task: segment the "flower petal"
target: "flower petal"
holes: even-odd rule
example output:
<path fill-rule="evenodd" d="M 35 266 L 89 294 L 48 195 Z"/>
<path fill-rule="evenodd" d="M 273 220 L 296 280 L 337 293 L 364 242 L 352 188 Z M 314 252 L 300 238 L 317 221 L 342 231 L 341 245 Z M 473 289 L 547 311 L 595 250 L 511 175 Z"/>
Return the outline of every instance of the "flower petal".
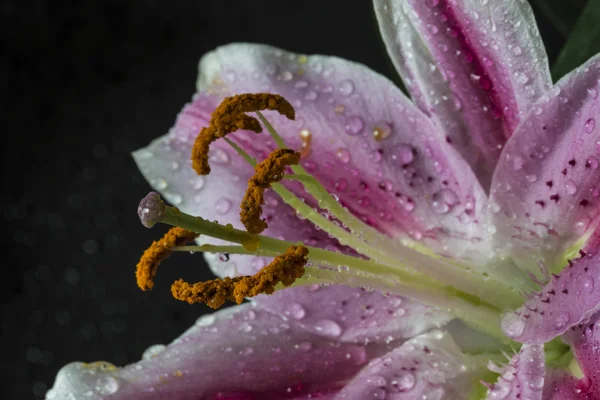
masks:
<path fill-rule="evenodd" d="M 406 342 L 401 346 L 382 356 L 373 360 L 341 390 L 336 399 L 367 399 L 390 398 L 399 400 L 423 398 L 432 399 L 451 398 L 455 399 L 464 398 L 470 391 L 474 383 L 474 379 L 481 370 L 482 366 L 477 364 L 475 360 L 463 354 L 453 341 L 449 334 L 437 330 L 416 337 Z"/>
<path fill-rule="evenodd" d="M 506 146 L 495 173 L 491 192 L 492 218 L 498 231 L 495 240 L 498 246 L 511 246 L 507 250 L 533 266 L 538 259 L 554 260 L 562 264 L 562 253 L 591 233 L 597 225 L 600 215 L 600 99 L 600 54 L 562 79 L 553 90 L 551 96 L 543 96 L 517 130 Z M 551 271 L 562 265 L 550 266 Z"/>
<path fill-rule="evenodd" d="M 271 295 L 261 295 L 254 300 L 260 307 L 278 314 L 312 332 L 328 337 L 334 337 L 343 342 L 384 342 L 389 343 L 394 340 L 410 338 L 428 330 L 441 327 L 453 319 L 449 315 L 408 299 L 393 295 L 386 296 L 376 291 L 368 292 L 363 289 L 357 289 L 342 285 L 335 285 L 322 287 L 315 286 L 293 288 L 275 292 Z"/>
<path fill-rule="evenodd" d="M 545 49 L 540 37 L 532 11 L 527 2 L 519 0 L 497 1 L 462 0 L 375 0 L 375 7 L 384 41 L 391 57 L 413 98 L 424 112 L 428 113 L 457 149 L 469 162 L 477 174 L 483 186 L 487 189 L 502 147 L 534 102 L 550 88 L 552 84 Z"/>
<path fill-rule="evenodd" d="M 140 362 L 119 369 L 108 363 L 72 363 L 62 368 L 51 391 L 47 395 L 48 399 L 88 398 L 92 399 L 171 399 L 175 400 L 212 399 L 221 393 L 222 398 L 250 400 L 261 399 L 279 399 L 287 396 L 323 392 L 339 389 L 343 381 L 353 376 L 370 357 L 379 353 L 370 354 L 371 349 L 361 345 L 339 343 L 298 328 L 296 324 L 283 321 L 280 317 L 249 304 L 202 317 L 194 326 L 168 346 L 154 346 L 149 348 Z"/>
<path fill-rule="evenodd" d="M 576 386 L 578 379 L 561 370 L 555 370 L 549 372 L 546 377 L 546 382 L 543 395 L 543 400 L 582 400 L 577 391 Z"/>
<path fill-rule="evenodd" d="M 547 342 L 564 333 L 570 328 L 581 323 L 600 309 L 600 292 L 598 288 L 600 281 L 600 253 L 589 253 L 581 258 L 573 261 L 571 266 L 567 267 L 538 293 L 534 294 L 524 305 L 515 311 L 505 315 L 502 321 L 502 328 L 506 335 L 521 343 L 540 344 Z"/>
<path fill-rule="evenodd" d="M 297 121 L 290 121 L 271 112 L 264 113 L 291 148 L 300 149 L 306 141 L 300 134 L 309 132 L 312 139 L 302 164 L 311 173 L 354 214 L 376 228 L 393 236 L 426 241 L 425 245 L 449 253 L 474 246 L 472 242 L 486 237 L 479 219 L 487 199 L 468 165 L 436 129 L 427 117 L 414 107 L 389 80 L 362 66 L 332 57 L 296 55 L 262 45 L 235 44 L 219 48 L 201 59 L 198 88 L 201 94 L 187 109 L 202 111 L 185 112 L 185 120 L 181 117 L 171 134 L 174 140 L 187 140 L 190 148 L 190 134 L 206 123 L 207 109 L 199 103 L 203 97 L 221 98 L 234 93 L 266 91 L 283 95 L 296 107 Z M 250 154 L 263 158 L 274 145 L 266 134 L 257 136 L 253 133 L 237 132 L 231 136 Z M 223 187 L 225 175 L 213 172 L 204 179 L 203 203 L 208 203 L 205 217 L 215 214 L 215 196 L 221 197 L 220 190 L 208 190 L 208 186 Z M 229 174 L 241 177 L 238 183 L 230 183 L 225 190 L 228 199 L 235 203 L 231 186 L 244 185 L 248 167 L 231 165 Z M 152 179 L 151 167 L 148 162 L 139 165 L 146 177 Z M 227 152 L 231 160 L 236 157 L 217 141 L 214 148 Z M 182 175 L 178 172 L 169 179 L 180 180 Z M 289 230 L 283 225 L 276 229 L 282 233 Z M 191 122 L 196 114 L 205 120 Z M 157 168 L 155 175 L 168 173 Z"/>
<path fill-rule="evenodd" d="M 510 362 L 505 368 L 497 383 L 495 383 L 488 393 L 487 400 L 514 399 L 541 400 L 544 388 L 545 368 L 545 357 L 543 345 L 524 345 L 517 354 L 513 356 Z"/>

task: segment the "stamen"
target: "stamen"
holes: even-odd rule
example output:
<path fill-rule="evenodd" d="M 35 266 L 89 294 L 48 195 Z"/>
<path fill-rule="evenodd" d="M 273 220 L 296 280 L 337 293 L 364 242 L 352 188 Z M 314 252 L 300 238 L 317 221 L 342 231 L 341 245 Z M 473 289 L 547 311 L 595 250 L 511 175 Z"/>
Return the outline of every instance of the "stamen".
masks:
<path fill-rule="evenodd" d="M 272 183 L 280 181 L 284 174 L 285 167 L 291 165 L 298 165 L 301 155 L 299 153 L 289 149 L 276 149 L 271 153 L 267 159 L 256 165 L 254 174 L 249 181 L 249 185 L 241 204 L 240 218 L 249 233 L 254 234 L 260 233 L 267 228 L 266 222 L 261 219 L 262 211 L 262 206 L 264 203 L 264 193 L 265 189 L 270 188 Z"/>
<path fill-rule="evenodd" d="M 304 266 L 307 262 L 308 249 L 303 246 L 290 246 L 283 255 L 278 256 L 266 267 L 253 276 L 247 276 L 219 279 L 191 284 L 181 279 L 173 283 L 171 290 L 174 297 L 179 300 L 186 301 L 190 304 L 201 302 L 212 308 L 218 308 L 224 304 L 226 300 L 234 301 L 238 304 L 242 303 L 245 297 L 252 297 L 262 293 L 270 294 L 274 292 L 274 286 L 280 282 L 288 287 L 305 274 Z"/>
<path fill-rule="evenodd" d="M 160 240 L 154 241 L 150 247 L 145 251 L 137 265 L 136 272 L 137 283 L 140 288 L 145 291 L 151 289 L 154 284 L 153 280 L 157 272 L 159 264 L 170 255 L 174 247 L 184 245 L 192 241 L 199 236 L 197 233 L 177 227 L 173 227 Z M 160 196 L 157 198 L 160 200 Z M 146 197 L 143 201 L 149 196 Z"/>
<path fill-rule="evenodd" d="M 283 97 L 275 94 L 265 93 L 258 93 L 256 94 L 243 94 L 225 98 L 219 106 L 212 113 L 209 127 L 203 128 L 197 137 L 193 147 L 191 159 L 194 170 L 200 175 L 207 175 L 210 171 L 210 167 L 208 161 L 208 152 L 210 144 L 217 139 L 223 137 L 229 133 L 234 132 L 240 129 L 253 131 L 257 133 L 262 132 L 262 128 L 258 120 L 245 114 L 247 112 L 256 112 L 262 110 L 274 110 L 292 120 L 295 119 L 295 110 Z"/>

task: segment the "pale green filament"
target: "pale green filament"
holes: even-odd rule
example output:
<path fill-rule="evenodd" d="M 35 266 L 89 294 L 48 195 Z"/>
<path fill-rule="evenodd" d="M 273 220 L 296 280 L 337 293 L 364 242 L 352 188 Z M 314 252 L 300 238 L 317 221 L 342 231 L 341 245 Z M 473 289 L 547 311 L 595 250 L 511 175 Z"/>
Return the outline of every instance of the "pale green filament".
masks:
<path fill-rule="evenodd" d="M 308 267 L 309 273 L 325 283 L 341 283 L 353 286 L 366 286 L 386 291 L 397 291 L 407 296 L 453 314 L 479 329 L 503 341 L 509 340 L 500 332 L 499 326 L 500 310 L 486 303 L 473 301 L 472 297 L 459 292 L 455 289 L 422 274 L 408 274 L 398 269 L 369 260 L 362 259 L 318 248 L 307 246 L 309 250 L 309 262 L 333 267 L 348 266 L 348 271 L 340 270 L 332 271 L 325 269 Z M 242 244 L 242 246 L 221 246 L 209 245 L 176 247 L 180 251 L 204 251 L 234 254 L 252 254 L 271 257 L 281 254 L 294 243 L 259 235 L 251 235 L 244 231 L 238 230 L 229 225 L 225 226 L 186 214 L 173 207 L 167 207 L 162 222 L 184 228 L 205 235 L 232 242 Z"/>

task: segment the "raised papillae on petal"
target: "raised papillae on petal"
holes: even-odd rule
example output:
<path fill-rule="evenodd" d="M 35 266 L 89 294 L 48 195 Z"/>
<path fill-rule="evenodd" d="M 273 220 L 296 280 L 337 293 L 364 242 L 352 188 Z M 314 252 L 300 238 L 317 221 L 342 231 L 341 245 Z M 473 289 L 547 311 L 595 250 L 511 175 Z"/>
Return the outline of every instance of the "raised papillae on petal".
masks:
<path fill-rule="evenodd" d="M 274 258 L 271 263 L 253 276 L 242 276 L 233 278 L 229 277 L 191 284 L 180 279 L 173 283 L 171 290 L 174 297 L 179 300 L 186 301 L 190 304 L 201 302 L 212 308 L 219 308 L 228 300 L 241 304 L 245 297 L 252 297 L 262 293 L 271 294 L 274 290 L 274 286 L 281 282 L 284 286 L 289 286 L 297 279 L 304 275 L 304 266 L 307 261 L 308 248 L 301 246 L 292 246 L 283 254 Z"/>
<path fill-rule="evenodd" d="M 267 159 L 256 165 L 254 174 L 248 182 L 248 188 L 240 206 L 241 210 L 240 214 L 240 218 L 249 233 L 254 234 L 260 233 L 267 228 L 267 223 L 261 218 L 264 201 L 264 191 L 271 186 L 272 183 L 280 181 L 283 177 L 285 168 L 290 165 L 297 165 L 301 157 L 301 153 L 288 149 L 276 149 L 271 153 Z"/>
<path fill-rule="evenodd" d="M 542 344 L 566 332 L 572 327 L 582 323 L 600 309 L 600 291 L 598 287 L 600 283 L 600 254 L 589 253 L 576 260 L 570 261 L 570 265 L 563 270 L 559 275 L 554 275 L 550 282 L 540 292 L 536 293 L 521 307 L 515 311 L 505 315 L 502 322 L 502 327 L 506 335 L 518 342 L 532 344 Z"/>
<path fill-rule="evenodd" d="M 588 320 L 583 323 L 569 329 L 563 336 L 564 341 L 570 345 L 583 375 L 582 377 L 578 378 L 561 371 L 557 371 L 550 375 L 549 380 L 544 391 L 544 400 L 595 400 L 600 398 L 600 327 L 598 323 L 600 319 L 600 314 L 597 313 Z"/>
<path fill-rule="evenodd" d="M 535 265 L 539 259 L 549 260 L 548 270 L 556 273 L 562 266 L 564 252 L 575 246 L 581 247 L 583 240 L 591 234 L 598 225 L 600 214 L 600 129 L 596 128 L 596 120 L 600 120 L 600 54 L 561 79 L 550 93 L 539 100 L 508 142 L 495 172 L 491 194 L 490 217 L 497 231 L 494 237 L 495 247 L 505 251 L 525 265 Z"/>
<path fill-rule="evenodd" d="M 493 1 L 465 0 L 375 0 L 374 4 L 384 42 L 395 65 L 413 98 L 420 108 L 431 117 L 453 145 L 471 165 L 483 186 L 487 189 L 504 144 L 528 112 L 535 101 L 551 88 L 552 84 L 545 49 L 538 31 L 534 16 L 528 2 L 520 0 Z"/>
<path fill-rule="evenodd" d="M 497 382 L 489 387 L 490 389 L 488 393 L 487 400 L 523 399 L 532 400 L 542 400 L 544 388 L 546 368 L 545 363 L 545 357 L 543 345 L 524 345 L 517 354 L 512 357 L 510 363 L 503 368 L 499 369 L 494 365 L 490 363 L 490 369 L 501 374 Z"/>
<path fill-rule="evenodd" d="M 137 284 L 144 291 L 152 289 L 159 264 L 171 254 L 174 247 L 178 246 L 182 246 L 189 243 L 199 236 L 197 233 L 177 227 L 172 227 L 159 241 L 154 241 L 150 247 L 145 251 L 137 265 L 136 272 Z"/>
<path fill-rule="evenodd" d="M 202 129 L 196 140 L 192 150 L 192 165 L 194 169 L 200 175 L 206 175 L 211 172 L 208 160 L 209 145 L 215 140 L 238 130 L 248 130 L 258 133 L 262 132 L 262 128 L 258 120 L 245 114 L 247 112 L 254 112 L 264 110 L 275 110 L 284 115 L 291 120 L 295 119 L 295 112 L 293 107 L 282 97 L 276 94 L 264 93 L 258 93 L 252 94 L 248 93 L 233 96 L 225 98 L 217 108 L 213 111 L 209 126 Z"/>

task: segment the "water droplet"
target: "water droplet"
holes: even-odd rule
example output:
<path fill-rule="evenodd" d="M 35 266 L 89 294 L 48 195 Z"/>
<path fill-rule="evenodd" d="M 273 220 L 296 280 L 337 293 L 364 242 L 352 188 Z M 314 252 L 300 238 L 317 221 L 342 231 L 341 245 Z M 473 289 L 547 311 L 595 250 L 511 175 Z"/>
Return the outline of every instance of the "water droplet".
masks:
<path fill-rule="evenodd" d="M 336 153 L 337 158 L 343 163 L 345 164 L 349 163 L 351 157 L 349 152 L 348 149 L 344 148 L 340 148 Z"/>
<path fill-rule="evenodd" d="M 314 327 L 316 331 L 325 335 L 333 337 L 337 337 L 341 335 L 342 329 L 339 324 L 331 320 L 321 320 L 316 323 Z"/>
<path fill-rule="evenodd" d="M 538 178 L 537 175 L 533 174 L 529 174 L 531 175 L 526 175 L 525 179 L 526 179 L 527 182 L 532 183 L 536 182 Z"/>
<path fill-rule="evenodd" d="M 521 55 L 522 53 L 522 48 L 518 46 L 514 46 L 512 50 L 515 55 Z"/>
<path fill-rule="evenodd" d="M 542 376 L 535 376 L 530 379 L 529 384 L 530 387 L 538 390 L 543 388 L 544 386 L 544 377 Z"/>
<path fill-rule="evenodd" d="M 171 170 L 175 171 L 179 169 L 180 168 L 180 164 L 176 161 L 173 161 L 171 164 Z"/>
<path fill-rule="evenodd" d="M 583 286 L 582 286 L 585 293 L 592 293 L 594 289 L 594 279 L 591 277 L 586 277 L 583 281 Z"/>
<path fill-rule="evenodd" d="M 539 106 L 537 106 L 533 108 L 533 113 L 536 115 L 540 115 L 543 111 L 543 109 Z"/>
<path fill-rule="evenodd" d="M 318 97 L 318 93 L 314 91 L 311 90 L 307 92 L 305 96 L 305 99 L 309 101 L 313 101 L 317 99 Z"/>
<path fill-rule="evenodd" d="M 347 179 L 341 178 L 334 182 L 334 186 L 336 190 L 341 192 L 345 191 L 348 185 Z"/>
<path fill-rule="evenodd" d="M 391 382 L 392 390 L 398 392 L 406 392 L 411 390 L 415 386 L 416 380 L 415 375 L 411 371 L 405 370 L 401 370 L 393 379 Z"/>
<path fill-rule="evenodd" d="M 304 308 L 301 304 L 297 303 L 294 303 L 290 305 L 289 310 L 289 315 L 290 315 L 294 318 L 299 320 L 303 318 L 306 314 L 306 312 Z"/>
<path fill-rule="evenodd" d="M 320 288 L 320 285 L 318 284 L 313 284 L 308 286 L 307 290 L 309 293 L 313 293 L 317 292 Z"/>
<path fill-rule="evenodd" d="M 228 153 L 221 149 L 217 148 L 211 148 L 209 155 L 209 162 L 212 163 L 219 165 L 227 165 L 230 161 L 230 157 Z"/>
<path fill-rule="evenodd" d="M 432 197 L 432 201 L 431 205 L 436 212 L 440 214 L 445 214 L 451 211 L 453 207 L 459 203 L 459 199 L 457 195 L 453 190 L 449 189 L 443 189 L 438 192 L 434 193 Z"/>
<path fill-rule="evenodd" d="M 213 325 L 216 320 L 216 316 L 208 314 L 210 315 L 203 316 L 199 318 L 196 322 L 196 326 L 201 327 L 207 327 Z"/>
<path fill-rule="evenodd" d="M 168 186 L 168 182 L 164 179 L 160 178 L 151 181 L 152 187 L 153 185 L 156 189 L 157 190 L 163 190 L 167 188 Z"/>
<path fill-rule="evenodd" d="M 391 135 L 392 131 L 392 127 L 390 123 L 384 121 L 380 121 L 375 124 L 375 125 L 373 129 L 373 136 L 376 141 L 381 141 L 387 138 Z"/>
<path fill-rule="evenodd" d="M 596 122 L 594 118 L 592 117 L 585 121 L 584 128 L 585 132 L 590 133 L 592 133 L 595 128 Z"/>
<path fill-rule="evenodd" d="M 252 347 L 248 346 L 246 348 L 245 346 L 242 350 L 241 349 L 239 353 L 240 355 L 244 355 L 246 356 L 250 355 L 254 353 L 254 349 Z"/>
<path fill-rule="evenodd" d="M 568 323 L 570 320 L 570 314 L 566 312 L 564 312 L 559 315 L 556 320 L 554 326 L 556 330 L 561 330 L 566 327 Z"/>
<path fill-rule="evenodd" d="M 160 353 L 165 350 L 166 346 L 161 344 L 156 344 L 158 345 L 153 345 L 149 347 L 144 351 L 142 355 L 142 359 L 146 360 L 150 359 L 154 357 Z"/>
<path fill-rule="evenodd" d="M 340 83 L 339 90 L 340 93 L 345 96 L 348 96 L 353 93 L 354 89 L 354 83 L 350 80 L 345 80 Z"/>
<path fill-rule="evenodd" d="M 163 192 L 163 195 L 166 200 L 170 203 L 176 206 L 181 204 L 183 202 L 183 198 L 182 195 L 176 193 L 168 192 Z"/>
<path fill-rule="evenodd" d="M 109 376 L 107 377 L 103 377 L 99 378 L 96 382 L 96 389 L 99 394 L 104 395 L 108 395 L 113 394 L 117 392 L 119 388 L 119 382 L 115 377 Z"/>
<path fill-rule="evenodd" d="M 600 138 L 599 136 L 596 140 L 595 145 L 596 152 L 600 153 Z"/>
<path fill-rule="evenodd" d="M 198 176 L 191 180 L 190 179 L 190 183 L 194 189 L 198 191 L 202 189 L 204 185 L 204 179 L 202 176 Z"/>
<path fill-rule="evenodd" d="M 301 351 L 306 352 L 312 349 L 312 343 L 307 341 L 302 341 L 295 345 L 296 348 Z"/>
<path fill-rule="evenodd" d="M 232 206 L 232 202 L 229 200 L 225 198 L 220 198 L 215 204 L 215 209 L 218 215 L 223 215 L 229 212 Z"/>
<path fill-rule="evenodd" d="M 407 144 L 402 143 L 397 145 L 392 149 L 391 154 L 392 159 L 396 164 L 400 166 L 410 164 L 414 159 L 414 151 L 413 147 Z"/>
<path fill-rule="evenodd" d="M 521 170 L 523 167 L 525 162 L 523 158 L 519 156 L 514 156 L 512 162 L 513 160 L 513 169 L 516 171 Z"/>
<path fill-rule="evenodd" d="M 289 71 L 285 70 L 287 71 L 283 71 L 281 75 L 281 79 L 283 82 L 287 82 L 293 79 L 293 74 Z"/>
<path fill-rule="evenodd" d="M 590 156 L 586 161 L 586 167 L 593 168 L 591 169 L 596 169 L 598 168 L 600 164 L 599 160 L 595 157 L 594 156 Z"/>
<path fill-rule="evenodd" d="M 565 189 L 567 193 L 572 195 L 576 193 L 577 191 L 577 187 L 576 183 L 572 180 L 568 180 L 565 184 Z"/>
<path fill-rule="evenodd" d="M 501 325 L 502 329 L 507 336 L 513 339 L 515 339 L 522 335 L 525 328 L 525 322 L 520 316 L 512 312 L 505 315 L 502 320 Z"/>
<path fill-rule="evenodd" d="M 362 118 L 360 116 L 354 115 L 355 116 L 351 116 L 346 120 L 345 131 L 350 135 L 356 135 L 360 133 L 361 133 L 364 128 L 364 122 Z"/>

